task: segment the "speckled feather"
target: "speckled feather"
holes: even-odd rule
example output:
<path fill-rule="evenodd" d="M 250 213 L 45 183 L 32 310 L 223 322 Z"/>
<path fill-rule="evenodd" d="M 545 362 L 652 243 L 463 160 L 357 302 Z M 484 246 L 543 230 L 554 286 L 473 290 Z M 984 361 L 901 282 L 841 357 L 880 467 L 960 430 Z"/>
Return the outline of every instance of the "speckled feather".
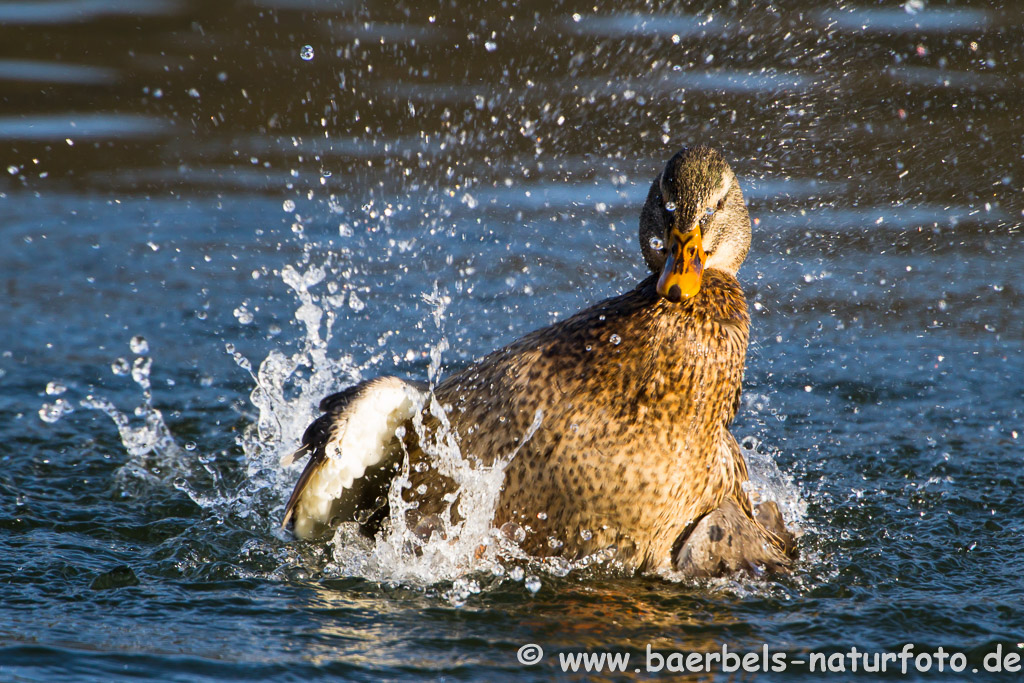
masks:
<path fill-rule="evenodd" d="M 734 276 L 709 270 L 699 295 L 678 305 L 657 296 L 652 275 L 629 293 L 606 300 L 563 321 L 529 334 L 441 383 L 434 393 L 451 411 L 452 422 L 460 436 L 462 454 L 485 462 L 518 451 L 506 469 L 506 479 L 494 523 L 516 522 L 529 531 L 523 547 L 532 554 L 577 557 L 614 545 L 625 564 L 648 568 L 669 567 L 673 544 L 687 528 L 730 496 L 747 500 L 739 485 L 748 478 L 745 464 L 728 429 L 737 409 L 750 323 L 743 294 Z M 422 483 L 429 487 L 420 501 L 420 514 L 438 513 L 442 509 L 436 472 L 429 470 L 414 477 L 412 491 Z M 541 425 L 523 445 L 518 442 L 528 435 L 538 410 L 542 414 Z"/>

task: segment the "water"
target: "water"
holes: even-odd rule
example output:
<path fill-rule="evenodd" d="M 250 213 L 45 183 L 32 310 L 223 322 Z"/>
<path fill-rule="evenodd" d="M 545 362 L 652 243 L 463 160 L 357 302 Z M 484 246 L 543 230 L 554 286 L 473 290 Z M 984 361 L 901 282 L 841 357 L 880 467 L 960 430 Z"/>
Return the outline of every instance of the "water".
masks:
<path fill-rule="evenodd" d="M 582 651 L 631 653 L 630 676 L 647 653 L 757 651 L 764 645 L 793 659 L 858 650 L 965 653 L 966 671 L 906 675 L 971 679 L 991 652 L 1019 652 L 1024 642 L 1021 479 L 1024 431 L 1020 138 L 1024 15 L 1010 3 L 773 4 L 741 9 L 713 2 L 652 12 L 639 2 L 601 11 L 575 3 L 413 5 L 261 0 L 232 7 L 189 1 L 69 2 L 0 4 L 0 170 L 0 311 L 0 678 L 7 680 L 350 678 L 362 680 L 549 678 L 559 673 L 558 656 Z M 754 318 L 744 400 L 735 427 L 757 477 L 752 487 L 780 499 L 786 517 L 802 526 L 801 559 L 792 577 L 693 584 L 670 577 L 626 575 L 600 556 L 581 566 L 531 562 L 483 521 L 500 472 L 461 472 L 478 499 L 468 524 L 413 551 L 407 534 L 364 545 L 341 530 L 332 544 L 296 543 L 277 529 L 296 471 L 279 467 L 326 392 L 381 373 L 427 380 L 448 374 L 505 342 L 627 288 L 643 276 L 634 227 L 649 181 L 677 146 L 694 142 L 714 143 L 734 161 L 756 222 L 751 255 L 740 274 Z M 543 663 L 525 667 L 516 656 L 526 643 L 543 647 Z M 764 678 L 821 676 L 798 664 Z"/>

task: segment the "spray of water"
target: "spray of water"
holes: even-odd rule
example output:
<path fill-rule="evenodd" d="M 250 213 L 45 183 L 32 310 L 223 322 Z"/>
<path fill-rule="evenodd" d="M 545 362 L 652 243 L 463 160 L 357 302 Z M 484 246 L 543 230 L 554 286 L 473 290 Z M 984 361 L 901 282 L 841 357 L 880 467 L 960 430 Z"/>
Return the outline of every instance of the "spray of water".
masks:
<path fill-rule="evenodd" d="M 281 457 L 297 448 L 303 431 L 318 414 L 317 407 L 322 397 L 361 380 L 361 371 L 348 353 L 332 359 L 326 351 L 336 316 L 328 304 L 323 304 L 311 290 L 326 278 L 325 265 L 313 264 L 302 271 L 290 265 L 282 269 L 281 277 L 300 303 L 293 316 L 304 328 L 304 338 L 297 351 L 289 356 L 278 350 L 271 350 L 255 372 L 250 361 L 228 343 L 225 348 L 239 367 L 248 372 L 255 384 L 250 394 L 250 402 L 257 411 L 257 421 L 246 429 L 239 441 L 245 455 L 248 479 L 267 487 L 278 488 L 287 485 L 287 479 L 278 464 Z"/>
<path fill-rule="evenodd" d="M 81 407 L 102 412 L 113 421 L 129 457 L 116 473 L 115 480 L 120 490 L 127 493 L 139 491 L 139 485 L 159 486 L 189 473 L 191 458 L 186 457 L 186 451 L 176 442 L 165 421 L 162 412 L 154 406 L 150 376 L 153 362 L 149 352 L 149 344 L 143 336 L 134 336 L 128 345 L 134 356 L 132 361 L 120 356 L 111 365 L 111 372 L 117 376 L 129 376 L 140 389 L 142 401 L 129 414 L 118 409 L 112 401 L 101 395 L 90 392 L 78 402 Z M 40 418 L 51 423 L 74 411 L 73 402 L 62 397 L 52 404 L 44 404 L 40 410 Z M 52 381 L 47 388 L 47 394 L 65 393 L 67 388 Z"/>
<path fill-rule="evenodd" d="M 539 411 L 514 452 L 498 454 L 490 465 L 463 457 L 446 413 L 431 392 L 441 373 L 443 354 L 450 348 L 443 328 L 450 298 L 436 287 L 423 297 L 439 338 L 429 348 L 428 378 L 432 389 L 423 409 L 436 426 L 428 430 L 421 414 L 412 420 L 419 442 L 435 468 L 455 484 L 456 494 L 430 534 L 408 527 L 406 512 L 416 504 L 407 502 L 401 493 L 411 486 L 408 452 L 388 493 L 391 516 L 384 530 L 371 540 L 361 535 L 356 523 L 341 524 L 326 547 L 291 542 L 278 528 L 285 500 L 298 473 L 282 469 L 278 461 L 296 448 L 306 427 L 319 414 L 318 403 L 324 396 L 362 380 L 366 364 L 359 366 L 350 353 L 333 356 L 327 351 L 339 303 L 335 297 L 315 293 L 326 279 L 330 263 L 311 263 L 307 255 L 303 265 L 282 268 L 281 277 L 298 302 L 294 315 L 303 333 L 296 351 L 290 355 L 273 348 L 257 368 L 229 343 L 224 346 L 234 362 L 250 376 L 254 384 L 249 397 L 257 416 L 238 439 L 247 474 L 236 490 L 212 490 L 195 485 L 196 466 L 207 462 L 191 452 L 194 444 L 179 445 L 153 402 L 149 377 L 152 363 L 147 342 L 139 336 L 132 339 L 133 361 L 118 358 L 111 367 L 115 375 L 130 375 L 143 394 L 131 417 L 102 396 L 90 394 L 79 405 L 102 412 L 114 422 L 129 457 L 116 476 L 123 490 L 140 481 L 153 485 L 171 485 L 189 495 L 198 504 L 215 515 L 226 509 L 243 518 L 257 517 L 270 534 L 302 549 L 281 554 L 258 541 L 243 547 L 241 553 L 270 553 L 286 564 L 312 560 L 323 576 L 359 577 L 386 584 L 434 590 L 441 585 L 441 596 L 458 605 L 493 583 L 508 580 L 521 583 L 527 591 L 536 592 L 542 586 L 541 575 L 562 576 L 598 565 L 616 568 L 611 552 L 600 552 L 573 562 L 560 558 L 533 559 L 521 552 L 514 532 L 494 528 L 492 523 L 507 465 L 543 423 L 544 415 Z M 805 518 L 805 504 L 792 480 L 780 471 L 773 458 L 748 437 L 742 445 L 750 467 L 751 480 L 747 490 L 754 500 L 776 500 L 788 524 L 799 527 Z M 62 397 L 40 408 L 40 417 L 52 423 L 71 410 L 70 403 Z M 62 394 L 65 388 L 52 382 L 47 394 Z"/>
<path fill-rule="evenodd" d="M 405 501 L 401 493 L 411 487 L 409 453 L 405 457 L 387 495 L 392 513 L 385 529 L 372 540 L 360 536 L 357 523 L 340 524 L 330 544 L 332 561 L 323 569 L 327 575 L 362 577 L 387 584 L 426 588 L 442 583 L 449 586 L 443 593 L 452 602 L 459 603 L 481 590 L 482 577 L 503 577 L 506 561 L 526 559 L 514 540 L 491 526 L 506 466 L 516 453 L 501 454 L 488 466 L 464 458 L 446 412 L 431 392 L 423 408 L 437 426 L 428 430 L 423 413 L 412 419 L 420 444 L 439 473 L 454 482 L 457 493 L 431 533 L 408 527 L 406 512 L 416 504 Z M 268 448 L 268 437 L 282 435 L 280 411 L 288 411 L 289 426 L 300 433 L 310 419 L 309 410 L 327 391 L 323 383 L 334 383 L 340 367 L 323 353 L 307 354 L 301 360 L 310 364 L 311 376 L 295 400 L 285 402 L 281 389 L 296 366 L 294 356 L 289 363 L 280 363 L 273 352 L 263 364 L 258 379 L 261 387 L 272 379 L 273 393 L 265 391 L 252 402 L 260 408 L 260 424 L 271 424 L 274 428 L 258 432 L 247 452 L 266 466 L 272 461 L 258 456 Z M 439 378 L 443 355 L 449 344 L 442 331 L 446 308 L 451 300 L 435 286 L 432 292 L 423 296 L 440 337 L 430 348 L 427 374 L 432 386 Z M 297 315 L 308 321 L 319 320 L 319 311 L 300 287 L 292 286 L 301 301 Z M 305 348 L 319 349 L 318 325 L 308 323 Z M 540 412 L 520 443 L 528 441 L 544 419 Z M 353 382 L 358 380 L 350 360 L 341 368 Z M 263 377 L 263 370 L 270 368 L 272 377 Z"/>

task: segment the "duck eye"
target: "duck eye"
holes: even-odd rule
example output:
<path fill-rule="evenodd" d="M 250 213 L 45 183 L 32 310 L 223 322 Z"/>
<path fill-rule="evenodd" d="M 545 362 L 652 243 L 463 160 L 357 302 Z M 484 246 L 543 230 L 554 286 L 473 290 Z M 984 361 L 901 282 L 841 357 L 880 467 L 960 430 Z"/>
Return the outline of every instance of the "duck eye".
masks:
<path fill-rule="evenodd" d="M 724 208 L 725 203 L 725 199 L 723 198 L 718 201 L 718 202 L 716 206 L 716 211 L 721 210 Z"/>

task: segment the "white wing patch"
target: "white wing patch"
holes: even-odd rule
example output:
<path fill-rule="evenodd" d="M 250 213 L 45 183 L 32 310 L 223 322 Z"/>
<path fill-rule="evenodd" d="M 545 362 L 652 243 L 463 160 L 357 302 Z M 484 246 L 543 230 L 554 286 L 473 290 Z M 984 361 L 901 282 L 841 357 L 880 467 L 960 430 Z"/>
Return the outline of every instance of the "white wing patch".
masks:
<path fill-rule="evenodd" d="M 397 429 L 420 410 L 425 402 L 426 394 L 414 385 L 393 377 L 380 377 L 359 388 L 349 403 L 338 413 L 325 415 L 325 441 L 303 444 L 308 448 L 322 449 L 323 456 L 314 451 L 311 460 L 299 481 L 286 510 L 284 524 L 292 521 L 294 534 L 300 538 L 311 538 L 338 513 L 337 506 L 369 468 L 382 463 L 388 454 L 388 445 L 394 437 Z M 286 466 L 305 451 L 283 457 L 280 464 Z"/>

